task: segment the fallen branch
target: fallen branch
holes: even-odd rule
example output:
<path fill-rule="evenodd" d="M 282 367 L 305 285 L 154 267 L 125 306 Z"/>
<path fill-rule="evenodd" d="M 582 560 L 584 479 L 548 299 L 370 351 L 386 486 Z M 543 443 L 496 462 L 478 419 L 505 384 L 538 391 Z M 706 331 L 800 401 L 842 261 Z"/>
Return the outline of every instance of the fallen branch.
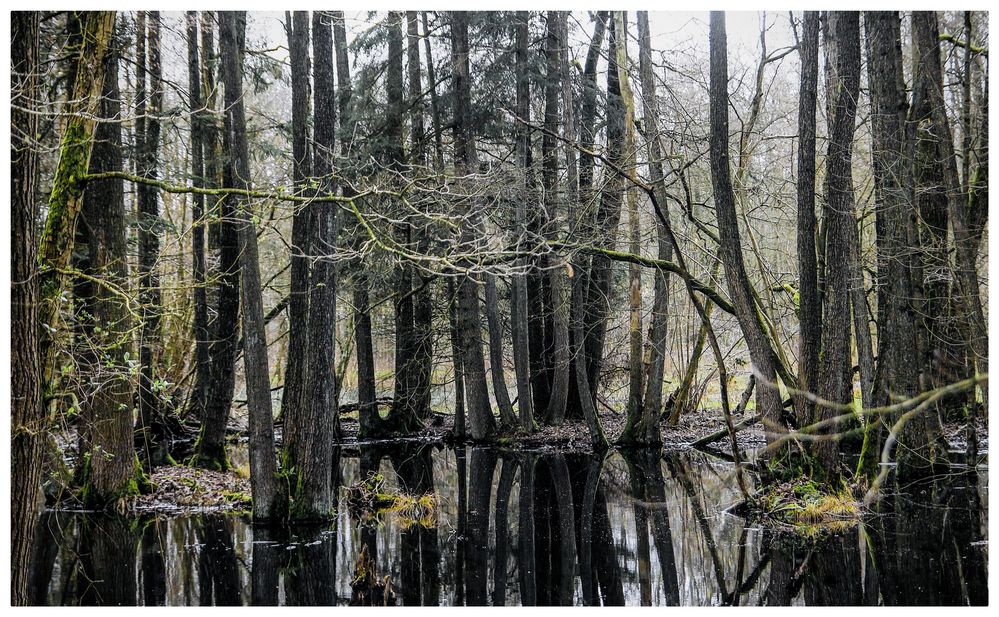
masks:
<path fill-rule="evenodd" d="M 700 448 L 729 435 L 728 427 L 710 434 L 691 443 L 691 447 Z M 742 395 L 736 410 L 737 415 L 743 413 L 753 392 L 755 384 L 755 376 L 751 376 L 748 384 Z M 741 430 L 755 424 L 761 420 L 762 416 L 758 414 L 743 420 L 735 424 L 732 428 L 733 434 Z"/>

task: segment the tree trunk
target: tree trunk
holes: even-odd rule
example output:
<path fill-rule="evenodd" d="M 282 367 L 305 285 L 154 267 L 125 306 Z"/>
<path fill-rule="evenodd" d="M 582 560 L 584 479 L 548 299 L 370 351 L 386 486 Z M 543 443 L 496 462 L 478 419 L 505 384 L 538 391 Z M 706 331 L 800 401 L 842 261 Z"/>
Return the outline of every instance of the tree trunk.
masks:
<path fill-rule="evenodd" d="M 241 295 L 243 308 L 244 363 L 246 376 L 250 438 L 250 474 L 254 519 L 267 520 L 279 515 L 275 507 L 278 494 L 268 362 L 256 233 L 248 200 L 239 199 L 238 222 L 241 275 Z M 220 14 L 223 70 L 225 85 L 225 105 L 229 127 L 229 149 L 234 187 L 248 190 L 250 186 L 250 174 L 244 103 L 242 93 L 242 69 L 245 44 L 245 12 L 224 12 Z"/>
<path fill-rule="evenodd" d="M 195 380 L 192 395 L 192 410 L 198 419 L 203 419 L 205 414 L 207 393 L 210 387 L 211 373 L 209 350 L 209 323 L 206 281 L 205 240 L 205 195 L 195 194 L 192 198 L 192 273 L 194 286 L 193 293 L 193 334 L 195 342 Z M 199 57 L 198 11 L 187 11 L 188 82 L 190 100 L 191 152 L 191 166 L 192 186 L 199 188 L 205 188 L 204 144 L 202 137 L 205 130 L 205 102 L 201 93 L 202 78 Z"/>
<path fill-rule="evenodd" d="M 827 161 L 827 199 L 828 203 L 826 251 L 827 266 L 825 283 L 818 395 L 836 404 L 849 404 L 853 401 L 850 320 L 850 235 L 856 226 L 852 172 L 852 154 L 860 74 L 859 14 L 848 12 L 832 12 L 829 16 L 836 41 L 835 75 L 839 84 L 834 97 Z M 813 450 L 828 481 L 833 481 L 839 477 L 838 445 L 835 439 L 827 438 L 813 443 Z M 840 409 L 819 406 L 814 420 L 826 420 L 840 414 Z M 819 433 L 828 435 L 838 433 L 838 426 L 830 426 Z"/>
<path fill-rule="evenodd" d="M 817 390 L 822 324 L 822 310 L 818 290 L 818 276 L 816 248 L 815 186 L 816 176 L 816 116 L 818 77 L 818 12 L 806 11 L 803 20 L 802 34 L 799 44 L 802 72 L 799 90 L 797 208 L 797 246 L 799 281 L 799 389 L 814 394 Z M 798 396 L 796 400 L 798 426 L 807 426 L 814 414 L 814 404 L 806 396 Z"/>
<path fill-rule="evenodd" d="M 629 394 L 627 406 L 627 421 L 619 441 L 623 443 L 656 443 L 660 440 L 658 433 L 658 415 L 646 410 L 643 399 L 645 386 L 644 381 L 645 375 L 643 358 L 642 309 L 642 287 L 640 266 L 635 263 L 629 263 Z M 625 161 L 624 170 L 632 180 L 636 178 L 635 101 L 627 70 L 629 63 L 627 52 L 627 12 L 619 11 L 614 14 L 616 30 L 620 32 L 620 43 L 617 47 L 617 65 L 621 73 L 620 80 L 623 100 L 625 107 Z M 636 189 L 629 184 L 626 189 L 628 205 L 629 249 L 633 254 L 641 254 L 640 225 Z"/>
<path fill-rule="evenodd" d="M 728 146 L 728 93 L 727 46 L 724 13 L 712 12 L 710 22 L 710 144 L 711 174 L 720 243 L 720 250 L 730 297 L 735 308 L 740 328 L 746 340 L 757 381 L 756 396 L 757 410 L 771 426 L 767 441 L 774 440 L 773 433 L 780 430 L 782 403 L 776 380 L 773 352 L 754 302 L 748 277 L 743 260 L 740 235 L 730 174 Z"/>
<path fill-rule="evenodd" d="M 294 448 L 301 426 L 300 419 L 309 403 L 306 393 L 309 315 L 311 235 L 310 222 L 313 206 L 296 204 L 292 219 L 289 305 L 287 310 L 288 324 L 288 346 L 280 413 L 284 421 L 283 446 Z M 312 175 L 308 129 L 310 101 L 309 20 L 307 11 L 286 12 L 285 16 L 291 67 L 292 155 L 293 170 L 292 176 L 296 191 L 300 196 L 308 193 Z"/>
<path fill-rule="evenodd" d="M 230 468 L 225 448 L 225 433 L 234 393 L 237 349 L 239 338 L 240 286 L 238 241 L 233 200 L 225 198 L 215 207 L 213 217 L 220 220 L 210 228 L 209 243 L 218 247 L 218 262 L 215 318 L 210 325 L 211 342 L 209 349 L 211 372 L 210 386 L 206 395 L 206 406 L 201 428 L 196 444 L 192 465 L 224 471 Z M 219 128 L 211 115 L 206 113 L 203 138 L 206 173 L 205 183 L 208 187 L 217 186 L 226 174 L 231 185 L 231 166 L 223 173 L 223 159 L 218 137 Z M 206 12 L 202 20 L 202 65 L 206 99 L 206 110 L 216 110 L 215 98 L 216 84 L 214 79 L 217 60 L 211 19 Z"/>
<path fill-rule="evenodd" d="M 418 432 L 423 426 L 415 405 L 418 395 L 420 373 L 423 369 L 418 353 L 420 334 L 416 329 L 413 279 L 414 275 L 413 266 L 404 260 L 395 266 L 395 387 L 393 405 L 384 427 L 390 432 L 406 434 Z M 403 88 L 403 45 L 402 12 L 390 12 L 388 18 L 388 67 L 386 82 L 388 109 L 383 130 L 383 162 L 391 172 L 400 173 L 404 172 L 403 126 L 406 103 Z M 402 246 L 410 246 L 415 239 L 413 225 L 408 214 L 400 214 L 401 222 L 393 224 L 395 241 Z"/>
<path fill-rule="evenodd" d="M 511 299 L 511 324 L 518 399 L 518 407 L 521 429 L 527 433 L 534 430 L 534 408 L 531 382 L 530 349 L 527 275 L 518 272 L 513 275 Z M 530 121 L 530 83 L 527 70 L 530 11 L 518 11 L 516 15 L 515 35 L 516 53 L 516 105 L 517 115 L 526 121 Z M 517 123 L 515 129 L 517 164 L 523 175 L 523 189 L 527 198 L 531 193 L 531 140 L 529 127 L 523 123 Z M 527 199 L 519 199 L 516 204 L 517 246 L 519 251 L 527 229 Z M 516 264 L 523 268 L 527 266 L 527 259 L 520 259 Z"/>
<path fill-rule="evenodd" d="M 643 416 L 645 420 L 645 436 L 651 444 L 661 442 L 659 423 L 661 413 L 669 314 L 669 280 L 666 272 L 657 269 L 655 275 L 652 323 L 647 343 L 648 363 L 643 405 Z M 665 194 L 664 175 L 662 164 L 663 156 L 659 133 L 658 103 L 651 49 L 651 37 L 647 11 L 639 11 L 637 16 L 639 32 L 639 57 L 641 82 L 648 171 L 650 182 L 660 194 Z M 658 258 L 667 261 L 672 260 L 673 250 L 664 226 L 657 222 Z"/>
<path fill-rule="evenodd" d="M 132 324 L 127 301 L 110 289 L 128 289 L 127 245 L 125 223 L 124 187 L 122 179 L 110 179 L 91 183 L 85 189 L 78 236 L 86 239 L 86 265 L 82 271 L 97 284 L 90 285 L 90 294 L 76 297 L 81 309 L 83 334 L 88 347 L 80 361 L 96 387 L 82 413 L 80 467 L 78 477 L 84 502 L 93 507 L 103 507 L 124 496 L 138 494 L 137 479 L 141 479 L 134 448 L 132 408 L 134 392 L 126 359 L 132 350 Z M 105 120 L 98 125 L 90 162 L 90 174 L 122 170 L 121 108 L 118 81 L 118 52 L 114 44 L 105 58 L 104 93 L 99 116 Z"/>
<path fill-rule="evenodd" d="M 885 233 L 879 236 L 878 256 L 879 280 L 885 289 L 880 296 L 886 302 L 878 310 L 878 369 L 874 389 L 873 406 L 884 406 L 918 394 L 918 364 L 910 357 L 917 350 L 914 272 L 915 263 L 910 238 L 915 238 L 915 210 L 913 206 L 912 169 L 907 150 L 904 120 L 905 92 L 897 88 L 901 80 L 901 21 L 897 12 L 864 12 L 867 58 L 871 108 L 872 155 L 878 223 Z M 876 473 L 884 430 L 882 418 L 868 418 L 859 470 L 872 478 Z M 921 418 L 913 421 L 914 426 L 925 421 Z"/>
<path fill-rule="evenodd" d="M 159 235 L 163 232 L 159 209 L 159 194 L 157 188 L 141 183 L 138 187 L 138 226 L 139 230 L 138 281 L 140 306 L 142 318 L 139 351 L 139 412 L 140 436 L 144 453 L 142 463 L 150 468 L 170 461 L 165 442 L 165 411 L 161 406 L 157 369 L 162 354 L 161 321 L 162 304 L 159 274 L 157 270 L 160 249 Z M 140 113 L 146 114 L 144 129 L 138 144 L 139 176 L 149 179 L 157 180 L 160 133 L 160 118 L 163 110 L 163 94 L 160 37 L 160 15 L 158 11 L 150 11 L 147 16 L 147 31 L 139 31 L 140 42 L 137 80 L 144 81 L 147 70 L 149 79 L 149 101 L 139 101 L 143 105 Z M 148 41 L 143 58 L 141 40 L 145 37 Z"/>
<path fill-rule="evenodd" d="M 586 319 L 584 330 L 586 338 L 584 344 L 591 401 L 595 401 L 601 373 L 610 303 L 612 263 L 609 257 L 599 253 L 592 256 L 585 303 Z M 617 50 L 617 36 L 614 23 L 611 21 L 608 30 L 607 112 L 607 160 L 620 169 L 624 163 L 626 154 L 624 150 L 625 132 L 625 109 L 621 89 Z M 598 233 L 595 242 L 598 248 L 610 250 L 615 248 L 625 189 L 625 179 L 615 171 L 606 170 L 597 213 L 593 228 Z"/>
<path fill-rule="evenodd" d="M 503 326 L 500 312 L 499 299 L 496 287 L 496 277 L 488 274 L 484 277 L 485 297 L 485 309 L 489 333 L 490 370 L 492 377 L 494 395 L 500 414 L 500 424 L 505 428 L 515 428 L 517 424 L 517 417 L 514 413 L 506 384 L 505 377 L 503 345 Z"/>
<path fill-rule="evenodd" d="M 39 345 L 36 209 L 35 199 L 38 177 L 38 155 L 31 142 L 20 143 L 17 130 L 31 137 L 38 133 L 39 116 L 33 113 L 37 105 L 39 64 L 39 12 L 16 11 L 11 13 L 11 280 L 11 468 L 11 501 L 10 522 L 11 544 L 11 604 L 16 606 L 30 604 L 29 587 L 32 546 L 41 505 L 42 448 L 45 426 L 45 414 L 42 402 Z"/>
<path fill-rule="evenodd" d="M 558 133 L 559 117 L 559 100 L 562 89 L 562 67 L 561 32 L 565 25 L 565 13 L 561 11 L 548 11 L 546 15 L 546 30 L 545 49 L 546 65 L 544 122 L 545 132 L 542 141 L 542 188 L 544 208 L 548 215 L 540 220 L 544 235 L 549 238 L 556 238 L 560 226 L 558 212 L 560 208 L 558 177 L 559 148 L 555 137 Z M 545 335 L 552 343 L 544 349 L 546 357 L 543 362 L 550 377 L 550 392 L 544 415 L 546 422 L 556 425 L 560 424 L 565 416 L 569 384 L 568 321 L 564 274 L 564 269 L 557 265 L 553 256 L 542 257 L 548 292 L 544 298 Z"/>
<path fill-rule="evenodd" d="M 430 414 L 433 362 L 433 302 L 431 285 L 425 279 L 414 291 L 414 312 L 415 348 L 410 361 L 413 365 L 413 386 L 412 407 L 418 419 L 426 420 Z M 427 163 L 426 156 L 423 92 L 419 43 L 420 38 L 416 11 L 407 11 L 407 65 L 409 85 L 409 103 L 411 110 L 411 157 L 414 164 L 424 167 Z M 424 224 L 415 230 L 417 250 L 425 254 L 430 248 L 430 232 Z"/>
<path fill-rule="evenodd" d="M 39 285 L 38 322 L 44 325 L 39 340 L 39 351 L 43 382 L 51 379 L 54 373 L 54 354 L 53 333 L 57 332 L 60 320 L 58 299 L 66 287 L 66 273 L 72 257 L 77 225 L 83 202 L 83 191 L 79 190 L 78 182 L 88 171 L 98 111 L 102 96 L 105 66 L 104 60 L 112 40 L 115 12 L 85 12 L 81 28 L 83 41 L 79 54 L 79 61 L 65 113 L 66 121 L 60 141 L 59 154 L 48 200 L 48 210 L 39 246 Z"/>
<path fill-rule="evenodd" d="M 457 287 L 450 277 L 447 282 L 448 312 L 448 327 L 452 353 L 452 363 L 455 387 L 454 434 L 458 440 L 463 440 L 466 435 L 465 384 L 462 357 L 462 347 L 460 331 L 458 321 L 458 294 Z"/>
<path fill-rule="evenodd" d="M 336 503 L 333 442 L 339 437 L 339 427 L 334 366 L 335 357 L 336 283 L 334 263 L 323 257 L 334 248 L 336 237 L 336 211 L 332 204 L 314 204 L 312 212 L 310 245 L 318 257 L 312 268 L 308 323 L 305 390 L 309 395 L 303 398 L 303 407 L 294 414 L 300 424 L 291 454 L 291 460 L 297 476 L 290 514 L 297 519 L 327 519 L 333 516 Z M 332 190 L 333 155 L 335 126 L 333 43 L 329 18 L 317 11 L 312 14 L 314 92 L 313 169 L 317 190 L 321 195 Z M 303 36 L 307 28 L 306 20 L 295 13 L 295 37 Z M 286 416 L 284 428 L 287 432 L 290 417 Z M 289 445 L 285 442 L 285 451 L 289 453 Z"/>
<path fill-rule="evenodd" d="M 472 438 L 478 441 L 490 439 L 495 429 L 495 422 L 489 402 L 486 382 L 482 344 L 478 289 L 478 283 L 473 275 L 465 274 L 460 282 L 458 320 L 462 343 L 462 365 L 464 377 L 470 430 Z M 468 32 L 468 14 L 463 12 L 450 12 L 453 74 L 452 80 L 455 104 L 454 119 L 454 134 L 456 167 L 459 175 L 474 172 L 477 167 L 471 113 Z M 475 225 L 477 218 L 474 205 L 469 205 L 470 210 L 464 213 L 461 225 L 461 245 L 470 248 L 475 242 Z"/>
<path fill-rule="evenodd" d="M 381 424 L 376 401 L 376 387 L 367 276 L 362 267 L 357 267 L 352 271 L 354 327 L 359 413 L 359 436 L 366 437 L 377 433 Z M 356 123 L 352 106 L 353 95 L 344 16 L 342 11 L 332 11 L 335 53 L 337 70 L 339 123 L 341 152 L 347 156 L 353 143 L 354 131 Z M 352 196 L 355 192 L 348 184 L 343 187 L 343 196 Z"/>

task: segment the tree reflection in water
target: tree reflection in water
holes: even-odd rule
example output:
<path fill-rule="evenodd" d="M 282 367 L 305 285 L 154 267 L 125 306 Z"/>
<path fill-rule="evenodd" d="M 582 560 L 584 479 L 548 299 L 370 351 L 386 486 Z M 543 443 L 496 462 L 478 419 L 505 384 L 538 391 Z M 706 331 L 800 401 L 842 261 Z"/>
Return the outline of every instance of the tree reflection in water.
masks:
<path fill-rule="evenodd" d="M 362 447 L 341 457 L 344 484 L 377 472 L 384 476 L 387 490 L 417 497 L 434 495 L 432 513 L 417 518 L 390 511 L 363 519 L 342 508 L 334 524 L 257 527 L 241 516 L 216 513 L 169 517 L 125 517 L 87 513 L 47 512 L 40 522 L 43 532 L 32 556 L 32 596 L 38 604 L 75 605 L 330 605 L 347 603 L 355 561 L 363 546 L 374 559 L 380 575 L 389 575 L 397 599 L 403 605 L 691 605 L 714 604 L 751 605 L 979 605 L 987 603 L 986 509 L 981 494 L 985 489 L 985 475 L 966 470 L 890 493 L 860 527 L 815 543 L 790 540 L 786 535 L 746 525 L 744 520 L 724 511 L 739 499 L 729 464 L 688 453 L 662 456 L 654 450 L 634 449 L 599 456 L 473 448 L 454 450 L 426 444 L 412 444 L 389 451 Z"/>

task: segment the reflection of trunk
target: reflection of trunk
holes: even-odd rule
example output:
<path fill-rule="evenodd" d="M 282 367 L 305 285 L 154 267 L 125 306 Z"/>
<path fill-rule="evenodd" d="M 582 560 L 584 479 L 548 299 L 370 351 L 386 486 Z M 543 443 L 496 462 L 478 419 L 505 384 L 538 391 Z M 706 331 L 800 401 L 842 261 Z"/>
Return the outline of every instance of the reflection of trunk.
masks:
<path fill-rule="evenodd" d="M 378 564 L 377 522 L 363 517 L 359 524 L 359 530 L 360 542 L 374 564 Z M 380 473 L 381 454 L 377 448 L 362 449 L 359 459 L 359 480 L 368 481 L 371 476 Z"/>
<path fill-rule="evenodd" d="M 793 547 L 781 546 L 779 537 L 771 537 L 768 532 L 764 537 L 764 543 L 769 544 L 770 560 L 770 571 L 768 583 L 762 594 L 763 604 L 770 606 L 790 606 L 800 590 L 802 579 L 799 572 L 799 560 Z"/>
<path fill-rule="evenodd" d="M 78 589 L 76 593 L 80 605 L 121 606 L 137 606 L 136 557 L 136 540 L 131 520 L 117 516 L 85 516 L 79 519 L 79 554 L 81 571 L 77 579 Z M 147 570 L 144 546 L 142 574 L 145 586 L 154 582 L 165 595 L 165 584 L 163 580 L 162 558 L 160 558 L 159 582 L 146 580 L 147 576 L 158 574 Z M 162 605 L 162 601 L 150 604 L 150 595 L 144 594 L 145 605 Z"/>
<path fill-rule="evenodd" d="M 469 541 L 466 545 L 467 557 L 466 565 L 467 581 L 467 605 L 478 606 L 487 604 L 488 600 L 489 525 L 492 479 L 497 458 L 495 451 L 477 448 L 472 450 L 470 460 L 470 485 L 467 522 Z"/>
<path fill-rule="evenodd" d="M 197 540 L 202 545 L 198 555 L 199 605 L 204 606 L 234 606 L 242 604 L 242 587 L 233 539 L 234 529 L 232 520 L 228 515 L 207 515 L 201 520 L 196 520 Z"/>
<path fill-rule="evenodd" d="M 851 532 L 831 537 L 811 554 L 804 576 L 803 589 L 806 606 L 854 606 L 861 605 L 863 600 L 862 580 L 860 576 L 860 557 L 856 536 Z"/>
<path fill-rule="evenodd" d="M 564 455 L 556 454 L 549 459 L 551 476 L 554 486 L 558 512 L 559 566 L 559 598 L 552 598 L 553 602 L 561 606 L 572 606 L 574 595 L 574 577 L 576 562 L 575 527 L 574 522 L 574 510 L 570 476 Z"/>
<path fill-rule="evenodd" d="M 633 497 L 641 502 L 635 505 L 636 522 L 643 518 L 639 525 L 640 544 L 647 531 L 644 520 L 647 516 L 650 525 L 661 572 L 666 605 L 678 606 L 680 601 L 678 577 L 665 493 L 665 481 L 662 473 L 661 460 L 655 451 L 650 449 L 622 451 L 628 463 L 632 486 Z M 648 544 L 646 539 L 644 551 L 648 552 Z M 650 558 L 646 555 L 646 562 Z"/>
<path fill-rule="evenodd" d="M 494 582 L 492 602 L 494 606 L 505 606 L 506 598 L 507 582 L 509 571 L 508 561 L 510 532 L 508 519 L 510 494 L 513 486 L 518 462 L 512 457 L 502 457 L 502 467 L 497 494 L 495 518 L 495 545 Z"/>
<path fill-rule="evenodd" d="M 439 588 L 438 565 L 439 561 L 438 536 L 436 527 L 425 527 L 419 522 L 415 522 L 401 532 L 401 576 L 403 605 L 431 606 L 439 604 Z M 392 461 L 404 492 L 412 496 L 432 495 L 434 491 L 433 463 L 431 458 L 432 448 L 428 446 L 402 447 L 392 454 Z"/>
<path fill-rule="evenodd" d="M 599 601 L 597 594 L 597 580 L 593 564 L 593 540 L 594 518 L 596 496 L 603 464 L 603 456 L 599 455 L 590 459 L 585 485 L 580 522 L 580 575 L 584 606 L 599 606 Z"/>
<path fill-rule="evenodd" d="M 558 551 L 559 539 L 559 529 L 555 517 L 558 506 L 554 494 L 550 468 L 545 457 L 541 457 L 536 468 L 533 499 L 534 507 L 534 553 L 536 592 L 536 604 L 540 606 L 551 606 L 557 603 L 559 583 L 556 575 L 560 565 L 560 555 Z"/>
<path fill-rule="evenodd" d="M 723 598 L 727 596 L 727 592 L 724 568 L 722 564 L 714 537 L 701 500 L 688 474 L 684 462 L 674 453 L 665 459 L 667 467 L 674 478 L 679 481 L 690 502 L 693 509 L 695 518 L 710 555 L 712 568 L 717 584 Z"/>
<path fill-rule="evenodd" d="M 467 494 L 466 471 L 466 451 L 464 446 L 459 446 L 454 452 L 456 460 L 457 476 L 457 507 L 458 511 L 457 530 L 457 537 L 455 545 L 455 583 L 456 605 L 460 606 L 465 604 L 465 582 L 467 531 Z"/>
<path fill-rule="evenodd" d="M 166 602 L 166 571 L 164 549 L 167 544 L 166 521 L 152 520 L 144 524 L 141 539 L 141 577 L 143 606 L 164 606 Z"/>
<path fill-rule="evenodd" d="M 26 600 L 22 603 L 38 606 L 52 604 L 49 597 L 49 587 L 52 580 L 56 561 L 62 546 L 67 543 L 66 535 L 72 532 L 73 528 L 67 520 L 67 514 L 50 511 L 42 513 L 35 527 L 33 536 L 29 535 L 27 539 L 36 538 L 31 549 L 30 572 L 27 566 L 22 574 L 29 577 Z M 12 560 L 11 568 L 16 568 L 17 564 Z M 12 571 L 12 577 L 18 575 Z"/>
<path fill-rule="evenodd" d="M 253 538 L 251 561 L 251 605 L 256 606 L 278 606 L 279 589 L 279 567 L 282 548 L 274 544 L 276 531 L 262 525 L 258 525 L 253 528 L 252 540 Z"/>
<path fill-rule="evenodd" d="M 598 485 L 595 495 L 594 505 L 593 532 L 594 540 L 597 544 L 594 548 L 596 574 L 603 606 L 624 606 L 623 582 L 614 541 L 613 531 L 611 527 L 608 506 L 603 490 Z"/>
<path fill-rule="evenodd" d="M 286 606 L 333 606 L 337 604 L 336 587 L 336 565 L 337 533 L 325 534 L 321 527 L 309 527 L 301 530 L 304 534 L 299 536 L 300 545 L 292 552 L 291 559 L 292 563 L 290 567 L 285 568 L 284 585 Z"/>
<path fill-rule="evenodd" d="M 520 553 L 519 560 L 521 602 L 523 606 L 537 606 L 537 589 L 534 538 L 535 538 L 534 481 L 535 469 L 535 458 L 534 454 L 526 453 L 520 463 L 521 474 L 519 492 L 519 510 L 518 541 Z"/>

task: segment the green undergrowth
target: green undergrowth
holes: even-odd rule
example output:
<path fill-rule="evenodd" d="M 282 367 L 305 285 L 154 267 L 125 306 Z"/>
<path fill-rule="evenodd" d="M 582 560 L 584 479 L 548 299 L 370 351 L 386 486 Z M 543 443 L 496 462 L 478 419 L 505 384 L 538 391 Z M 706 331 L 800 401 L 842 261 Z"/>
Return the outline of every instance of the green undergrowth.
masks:
<path fill-rule="evenodd" d="M 827 487 L 808 478 L 795 481 L 771 484 L 753 497 L 748 504 L 752 516 L 766 525 L 807 537 L 817 537 L 850 529 L 859 523 L 864 512 L 862 502 L 857 496 L 859 488 L 843 484 L 837 488 Z"/>
<path fill-rule="evenodd" d="M 432 493 L 416 495 L 403 492 L 396 492 L 387 487 L 383 475 L 374 472 L 366 478 L 345 488 L 348 507 L 353 513 L 368 520 L 379 520 L 386 515 L 395 517 L 403 529 L 415 525 L 431 529 L 435 524 L 438 505 L 438 497 Z"/>

